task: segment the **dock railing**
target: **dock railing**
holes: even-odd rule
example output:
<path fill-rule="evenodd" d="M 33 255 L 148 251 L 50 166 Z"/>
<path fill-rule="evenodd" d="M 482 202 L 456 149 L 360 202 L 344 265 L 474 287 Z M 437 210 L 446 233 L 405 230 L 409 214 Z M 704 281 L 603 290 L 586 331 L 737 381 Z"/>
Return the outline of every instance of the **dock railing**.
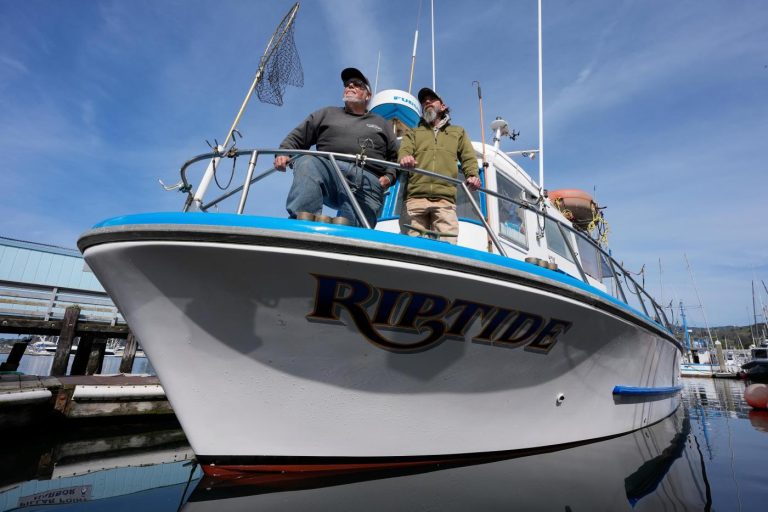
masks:
<path fill-rule="evenodd" d="M 69 288 L 0 280 L 0 315 L 27 317 L 45 321 L 63 319 L 66 311 L 71 306 L 79 306 L 80 310 L 78 321 L 84 322 L 103 323 L 113 326 L 126 324 L 122 315 L 112 301 L 107 293 Z"/>
<path fill-rule="evenodd" d="M 220 204 L 227 199 L 240 194 L 235 213 L 243 214 L 251 186 L 278 171 L 273 167 L 254 175 L 259 156 L 266 155 L 272 156 L 285 155 L 293 157 L 309 155 L 328 159 L 346 191 L 358 219 L 364 227 L 371 228 L 348 185 L 336 160 L 347 161 L 384 168 L 393 168 L 399 173 L 403 172 L 421 174 L 449 182 L 463 189 L 477 216 L 482 223 L 491 241 L 501 255 L 508 255 L 493 229 L 485 219 L 480 207 L 463 181 L 417 168 L 404 168 L 396 163 L 355 155 L 318 151 L 286 149 L 232 149 L 224 153 L 207 153 L 198 155 L 184 163 L 180 169 L 181 181 L 175 188 L 188 194 L 183 210 L 197 209 L 205 211 Z M 568 250 L 579 273 L 576 277 L 590 284 L 577 250 L 565 233 L 571 233 L 585 242 L 599 255 L 601 261 L 606 268 L 601 270 L 599 280 L 608 278 L 612 286 L 607 287 L 610 293 L 617 299 L 639 310 L 658 324 L 672 332 L 672 327 L 662 307 L 651 296 L 611 254 L 587 234 L 550 215 L 536 203 L 524 201 L 481 187 L 477 191 L 516 205 L 534 213 L 543 223 L 550 222 L 555 223 L 563 236 Z M 213 157 L 234 159 L 227 189 L 231 186 L 236 171 L 237 157 L 248 155 L 248 164 L 242 184 L 224 192 L 209 202 L 198 205 L 193 204 L 193 192 L 187 176 L 188 169 L 195 163 L 212 161 Z"/>

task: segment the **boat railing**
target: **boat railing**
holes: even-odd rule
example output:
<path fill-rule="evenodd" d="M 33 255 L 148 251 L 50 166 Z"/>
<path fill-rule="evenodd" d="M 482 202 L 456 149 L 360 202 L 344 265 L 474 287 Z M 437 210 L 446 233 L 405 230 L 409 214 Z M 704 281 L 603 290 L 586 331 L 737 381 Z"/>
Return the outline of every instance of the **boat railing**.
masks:
<path fill-rule="evenodd" d="M 325 158 L 329 160 L 348 196 L 358 219 L 366 229 L 370 227 L 336 160 L 355 162 L 359 164 L 373 165 L 379 168 L 393 168 L 398 173 L 412 173 L 425 175 L 449 182 L 463 189 L 465 194 L 493 244 L 501 255 L 508 256 L 507 252 L 464 181 L 417 168 L 403 168 L 397 163 L 355 155 L 307 150 L 283 149 L 232 149 L 226 152 L 215 152 L 198 155 L 184 163 L 180 169 L 181 179 L 178 189 L 188 194 L 183 211 L 198 210 L 205 211 L 240 193 L 236 213 L 243 214 L 251 186 L 279 170 L 272 167 L 255 175 L 259 155 L 287 155 L 294 159 L 299 156 L 308 155 Z M 626 304 L 640 308 L 645 315 L 671 331 L 671 325 L 663 309 L 651 296 L 608 251 L 586 233 L 548 214 L 540 203 L 521 200 L 481 187 L 477 191 L 516 205 L 537 215 L 542 221 L 542 231 L 547 221 L 554 223 L 562 236 L 568 251 L 582 281 L 590 285 L 588 277 L 577 251 L 566 232 L 582 239 L 598 254 L 606 269 L 600 271 L 601 277 L 596 279 L 610 278 L 612 285 L 611 293 Z M 195 204 L 192 188 L 187 177 L 188 168 L 201 161 L 219 163 L 222 158 L 235 159 L 232 168 L 232 174 L 222 194 L 206 203 Z M 248 156 L 248 164 L 242 184 L 231 189 L 237 157 Z M 214 177 L 218 170 L 214 166 Z"/>

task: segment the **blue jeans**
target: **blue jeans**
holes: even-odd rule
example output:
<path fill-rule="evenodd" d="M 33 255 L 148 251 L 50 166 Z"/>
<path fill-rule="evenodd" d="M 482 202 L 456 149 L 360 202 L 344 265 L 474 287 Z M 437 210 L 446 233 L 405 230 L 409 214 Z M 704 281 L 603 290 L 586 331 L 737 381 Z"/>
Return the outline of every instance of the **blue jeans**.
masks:
<path fill-rule="evenodd" d="M 287 197 L 286 208 L 291 218 L 295 218 L 298 212 L 308 212 L 317 215 L 321 214 L 323 205 L 338 210 L 337 216 L 343 217 L 351 221 L 352 225 L 360 226 L 351 203 L 331 162 L 327 159 L 309 155 L 302 155 L 293 162 L 293 181 Z M 349 162 L 336 160 L 371 228 L 375 227 L 383 202 L 383 188 L 380 184 L 378 176 Z"/>

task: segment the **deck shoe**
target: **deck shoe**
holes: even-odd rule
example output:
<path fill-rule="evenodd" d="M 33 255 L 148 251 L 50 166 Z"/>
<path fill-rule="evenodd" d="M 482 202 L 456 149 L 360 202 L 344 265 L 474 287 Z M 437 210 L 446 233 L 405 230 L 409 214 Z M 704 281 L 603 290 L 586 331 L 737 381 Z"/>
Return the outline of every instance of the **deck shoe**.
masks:
<path fill-rule="evenodd" d="M 316 221 L 315 214 L 308 212 L 297 212 L 296 217 L 297 220 L 312 221 Z"/>

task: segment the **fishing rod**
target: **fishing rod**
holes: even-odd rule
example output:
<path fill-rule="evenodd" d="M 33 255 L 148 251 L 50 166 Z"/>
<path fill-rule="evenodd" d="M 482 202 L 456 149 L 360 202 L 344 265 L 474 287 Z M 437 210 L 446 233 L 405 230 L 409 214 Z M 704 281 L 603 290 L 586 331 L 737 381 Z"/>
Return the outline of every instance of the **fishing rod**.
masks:
<path fill-rule="evenodd" d="M 483 185 L 487 187 L 488 186 L 487 175 L 487 169 L 489 165 L 486 159 L 486 148 L 484 126 L 484 118 L 482 98 L 481 85 L 479 81 L 473 81 L 472 84 L 476 85 L 479 104 L 480 123 L 481 131 L 482 158 L 481 161 L 482 163 L 480 171 Z M 487 251 L 492 253 L 493 247 L 492 240 L 488 234 L 487 245 Z M 490 226 L 490 215 L 488 205 L 486 204 L 485 219 Z"/>

